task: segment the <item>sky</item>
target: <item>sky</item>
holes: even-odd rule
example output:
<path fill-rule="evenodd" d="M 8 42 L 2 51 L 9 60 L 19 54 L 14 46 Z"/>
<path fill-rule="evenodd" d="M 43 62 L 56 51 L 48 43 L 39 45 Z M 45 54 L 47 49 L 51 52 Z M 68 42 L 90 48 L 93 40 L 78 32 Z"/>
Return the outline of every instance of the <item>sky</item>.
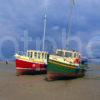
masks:
<path fill-rule="evenodd" d="M 45 7 L 47 7 L 47 22 L 46 33 L 45 50 L 49 52 L 50 53 L 54 52 L 57 48 L 65 49 L 68 42 L 67 43 L 68 33 L 68 24 L 70 19 L 71 1 L 72 0 L 0 0 L 0 59 L 14 59 L 14 54 L 19 51 L 26 51 L 27 49 L 31 49 L 42 50 L 42 43 L 43 35 L 44 21 Z M 100 50 L 100 5 L 99 7 L 100 1 L 98 0 L 75 0 L 75 5 L 73 9 L 71 25 L 71 32 L 69 37 L 70 41 L 70 48 L 73 49 L 78 50 L 83 54 L 89 56 L 100 56 L 99 52 Z"/>

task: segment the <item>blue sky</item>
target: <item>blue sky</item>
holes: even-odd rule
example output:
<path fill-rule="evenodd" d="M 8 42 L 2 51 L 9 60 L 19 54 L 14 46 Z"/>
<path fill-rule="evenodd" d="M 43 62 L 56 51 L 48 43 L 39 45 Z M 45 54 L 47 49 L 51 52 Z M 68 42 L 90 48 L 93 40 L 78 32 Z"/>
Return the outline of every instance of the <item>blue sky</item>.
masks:
<path fill-rule="evenodd" d="M 9 58 L 15 53 L 13 43 L 10 42 L 12 41 L 6 41 L 5 39 L 7 36 L 13 38 L 13 39 L 18 41 L 19 45 L 19 50 L 23 50 L 23 42 L 21 42 L 21 37 L 25 36 L 24 35 L 24 31 L 27 31 L 29 35 L 33 40 L 30 43 L 28 49 L 36 49 L 35 43 L 36 43 L 35 39 L 37 38 L 41 40 L 42 40 L 43 32 L 43 22 L 45 7 L 45 3 L 47 6 L 47 24 L 46 37 L 50 37 L 51 39 L 55 40 L 57 45 L 55 48 L 61 48 L 61 41 L 60 43 L 61 37 L 60 39 L 62 31 L 64 28 L 67 33 L 68 31 L 68 26 L 67 28 L 68 23 L 70 7 L 70 0 L 0 0 L 0 34 L 1 52 L 5 57 L 6 59 L 7 57 Z M 82 43 L 82 53 L 87 50 L 88 53 L 87 47 L 88 48 L 90 48 L 92 43 L 93 42 L 94 42 L 92 46 L 93 50 L 99 51 L 100 49 L 100 44 L 99 46 L 100 38 L 100 5 L 99 7 L 100 1 L 98 0 L 76 0 L 76 4 L 74 9 L 73 12 L 73 16 L 72 31 L 71 36 L 78 36 L 80 39 Z M 47 40 L 46 45 L 46 50 L 51 51 L 52 46 L 48 45 L 49 44 L 50 44 Z M 75 48 L 75 45 L 72 44 L 72 48 Z M 1 42 L 4 40 L 5 40 L 3 43 Z M 2 57 L 0 54 L 0 58 Z"/>

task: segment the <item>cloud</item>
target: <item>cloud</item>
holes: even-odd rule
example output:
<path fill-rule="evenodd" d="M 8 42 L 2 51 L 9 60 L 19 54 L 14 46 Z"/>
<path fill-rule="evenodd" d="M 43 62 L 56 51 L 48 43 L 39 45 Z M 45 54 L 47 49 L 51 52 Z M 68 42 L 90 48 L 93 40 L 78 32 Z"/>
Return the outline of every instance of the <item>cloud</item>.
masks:
<path fill-rule="evenodd" d="M 42 40 L 43 31 L 45 7 L 47 4 L 47 31 L 46 36 L 48 36 L 54 38 L 57 42 L 59 45 L 62 30 L 65 29 L 67 32 L 68 30 L 68 23 L 70 8 L 70 0 L 7 0 L 0 0 L 0 36 L 5 37 L 8 35 L 11 36 L 16 37 L 19 39 L 24 35 L 24 31 L 27 30 L 30 36 L 34 39 L 38 37 L 40 37 Z M 73 10 L 73 19 L 71 36 L 76 36 L 78 35 L 81 39 L 83 43 L 83 49 L 85 46 L 86 42 L 90 40 L 92 38 L 100 35 L 99 33 L 100 23 L 100 15 L 99 11 L 100 9 L 100 5 L 99 7 L 100 1 L 98 0 L 76 0 L 76 5 L 74 9 Z M 96 38 L 98 41 L 99 37 L 98 36 L 98 39 Z M 66 34 L 67 36 L 67 33 Z"/>

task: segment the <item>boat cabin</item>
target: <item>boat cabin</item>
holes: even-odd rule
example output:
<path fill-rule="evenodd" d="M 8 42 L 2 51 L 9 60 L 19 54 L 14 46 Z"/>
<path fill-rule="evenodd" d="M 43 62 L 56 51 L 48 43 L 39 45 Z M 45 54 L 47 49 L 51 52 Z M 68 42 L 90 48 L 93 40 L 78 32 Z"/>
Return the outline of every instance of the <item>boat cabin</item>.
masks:
<path fill-rule="evenodd" d="M 37 51 L 33 50 L 29 50 L 27 51 L 27 55 L 29 58 L 38 59 L 47 59 L 48 53 L 47 52 Z"/>
<path fill-rule="evenodd" d="M 80 53 L 74 50 L 73 51 L 61 50 L 57 50 L 56 53 L 57 56 L 65 57 L 70 58 L 79 58 L 80 57 Z"/>

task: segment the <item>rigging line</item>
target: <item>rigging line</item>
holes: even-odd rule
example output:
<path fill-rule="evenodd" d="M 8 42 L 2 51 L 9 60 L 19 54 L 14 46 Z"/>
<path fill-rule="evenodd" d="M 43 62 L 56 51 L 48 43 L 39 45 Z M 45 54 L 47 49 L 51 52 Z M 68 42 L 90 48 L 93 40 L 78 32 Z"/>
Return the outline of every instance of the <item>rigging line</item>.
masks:
<path fill-rule="evenodd" d="M 71 9 L 69 15 L 68 30 L 68 32 L 67 43 L 68 49 L 70 47 L 70 43 L 69 45 L 70 39 L 71 30 L 72 22 L 73 15 L 73 11 L 75 4 L 75 0 L 72 0 L 70 1 L 71 5 Z"/>

